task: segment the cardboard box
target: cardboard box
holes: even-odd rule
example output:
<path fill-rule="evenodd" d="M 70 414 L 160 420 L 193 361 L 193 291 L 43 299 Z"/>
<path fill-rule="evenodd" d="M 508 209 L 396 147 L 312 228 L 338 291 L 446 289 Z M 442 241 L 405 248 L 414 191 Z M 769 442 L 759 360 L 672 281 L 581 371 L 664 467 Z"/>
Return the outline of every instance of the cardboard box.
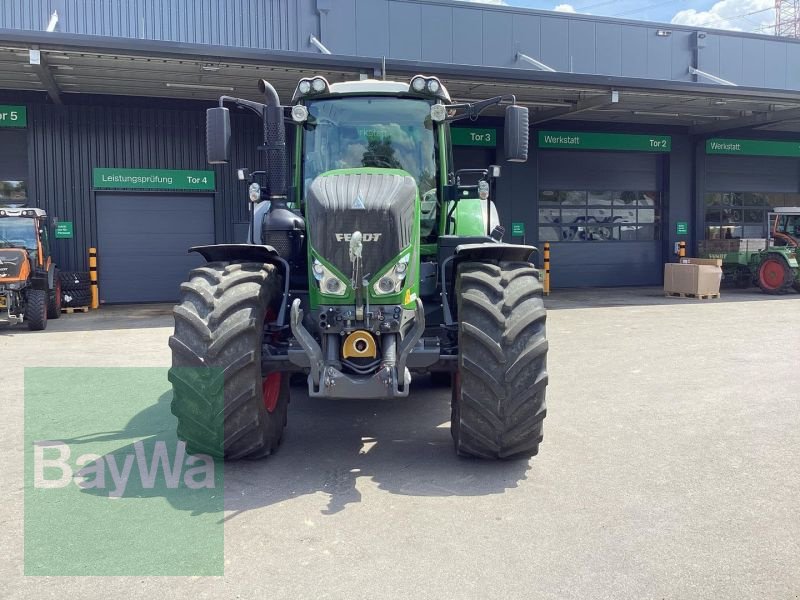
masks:
<path fill-rule="evenodd" d="M 665 263 L 664 280 L 664 293 L 676 293 L 698 295 L 704 295 L 719 294 L 720 283 L 722 278 L 721 259 L 707 259 L 683 258 L 680 263 Z"/>

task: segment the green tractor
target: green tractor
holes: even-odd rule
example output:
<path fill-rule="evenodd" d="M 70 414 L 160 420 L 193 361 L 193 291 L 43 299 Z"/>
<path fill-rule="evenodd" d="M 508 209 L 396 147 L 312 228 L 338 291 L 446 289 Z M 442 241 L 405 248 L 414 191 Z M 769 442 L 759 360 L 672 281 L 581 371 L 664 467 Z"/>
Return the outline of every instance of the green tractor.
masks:
<path fill-rule="evenodd" d="M 751 259 L 755 282 L 763 292 L 770 294 L 780 294 L 788 292 L 793 288 L 800 293 L 800 269 L 798 265 L 800 260 L 800 208 L 776 208 L 768 216 L 769 229 L 768 242 L 766 249 L 753 255 Z"/>
<path fill-rule="evenodd" d="M 502 243 L 503 233 L 492 198 L 500 167 L 457 171 L 453 166 L 450 123 L 474 118 L 491 106 L 505 106 L 505 159 L 517 162 L 528 160 L 528 111 L 510 95 L 469 103 L 453 102 L 439 79 L 420 75 L 407 82 L 363 80 L 330 84 L 323 76 L 301 79 L 289 107 L 281 104 L 273 85 L 261 80 L 262 103 L 223 96 L 217 107 L 207 110 L 207 153 L 210 164 L 229 162 L 231 138 L 229 103 L 258 114 L 263 120 L 264 171 L 238 170 L 239 179 L 249 183 L 250 229 L 248 243 L 193 247 L 208 263 L 192 271 L 174 311 L 172 412 L 178 417 L 178 435 L 191 450 L 229 459 L 265 457 L 274 451 L 282 440 L 290 397 L 290 378 L 306 380 L 309 397 L 336 399 L 387 399 L 408 397 L 414 379 L 423 376 L 451 381 L 451 431 L 457 454 L 494 459 L 536 455 L 542 436 L 547 381 L 545 312 L 537 269 L 531 261 L 535 247 Z M 293 149 L 287 148 L 287 124 L 294 127 Z"/>

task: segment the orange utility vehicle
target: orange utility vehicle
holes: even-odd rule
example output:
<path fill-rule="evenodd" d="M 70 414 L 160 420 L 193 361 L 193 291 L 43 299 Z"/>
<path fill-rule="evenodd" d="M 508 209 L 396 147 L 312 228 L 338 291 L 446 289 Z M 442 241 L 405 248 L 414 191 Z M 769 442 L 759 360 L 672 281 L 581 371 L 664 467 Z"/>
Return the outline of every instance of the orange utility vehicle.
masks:
<path fill-rule="evenodd" d="M 17 205 L 0 206 L 0 323 L 19 324 L 25 322 L 31 330 L 45 330 L 48 319 L 57 319 L 61 312 L 61 293 L 58 273 L 50 253 L 47 216 L 44 210 Z"/>

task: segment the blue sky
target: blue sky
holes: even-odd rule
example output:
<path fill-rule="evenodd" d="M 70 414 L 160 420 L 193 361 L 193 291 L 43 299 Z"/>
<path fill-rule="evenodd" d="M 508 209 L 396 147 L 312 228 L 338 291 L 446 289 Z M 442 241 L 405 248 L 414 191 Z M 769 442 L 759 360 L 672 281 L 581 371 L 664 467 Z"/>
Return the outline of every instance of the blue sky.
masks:
<path fill-rule="evenodd" d="M 632 0 L 466 0 L 522 7 L 583 13 L 639 20 L 645 20 L 690 25 L 690 26 L 747 31 L 768 34 L 773 34 L 771 27 L 775 21 L 774 0 Z"/>

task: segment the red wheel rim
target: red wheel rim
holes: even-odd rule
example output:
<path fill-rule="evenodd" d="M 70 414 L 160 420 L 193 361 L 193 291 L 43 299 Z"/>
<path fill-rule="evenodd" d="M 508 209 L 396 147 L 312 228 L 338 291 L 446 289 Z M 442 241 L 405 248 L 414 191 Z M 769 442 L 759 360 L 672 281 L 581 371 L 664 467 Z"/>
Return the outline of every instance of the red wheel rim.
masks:
<path fill-rule="evenodd" d="M 280 393 L 282 376 L 278 371 L 267 375 L 267 377 L 263 378 L 262 387 L 262 395 L 265 408 L 270 414 L 274 411 L 277 405 Z"/>
<path fill-rule="evenodd" d="M 760 279 L 763 286 L 772 290 L 778 289 L 784 284 L 785 274 L 784 266 L 777 259 L 767 259 L 762 265 L 760 269 Z"/>
<path fill-rule="evenodd" d="M 272 372 L 262 379 L 262 397 L 265 408 L 270 414 L 274 411 L 277 405 L 280 393 L 282 376 L 280 372 Z M 265 316 L 265 326 L 276 318 L 274 311 L 271 307 L 268 307 Z"/>

